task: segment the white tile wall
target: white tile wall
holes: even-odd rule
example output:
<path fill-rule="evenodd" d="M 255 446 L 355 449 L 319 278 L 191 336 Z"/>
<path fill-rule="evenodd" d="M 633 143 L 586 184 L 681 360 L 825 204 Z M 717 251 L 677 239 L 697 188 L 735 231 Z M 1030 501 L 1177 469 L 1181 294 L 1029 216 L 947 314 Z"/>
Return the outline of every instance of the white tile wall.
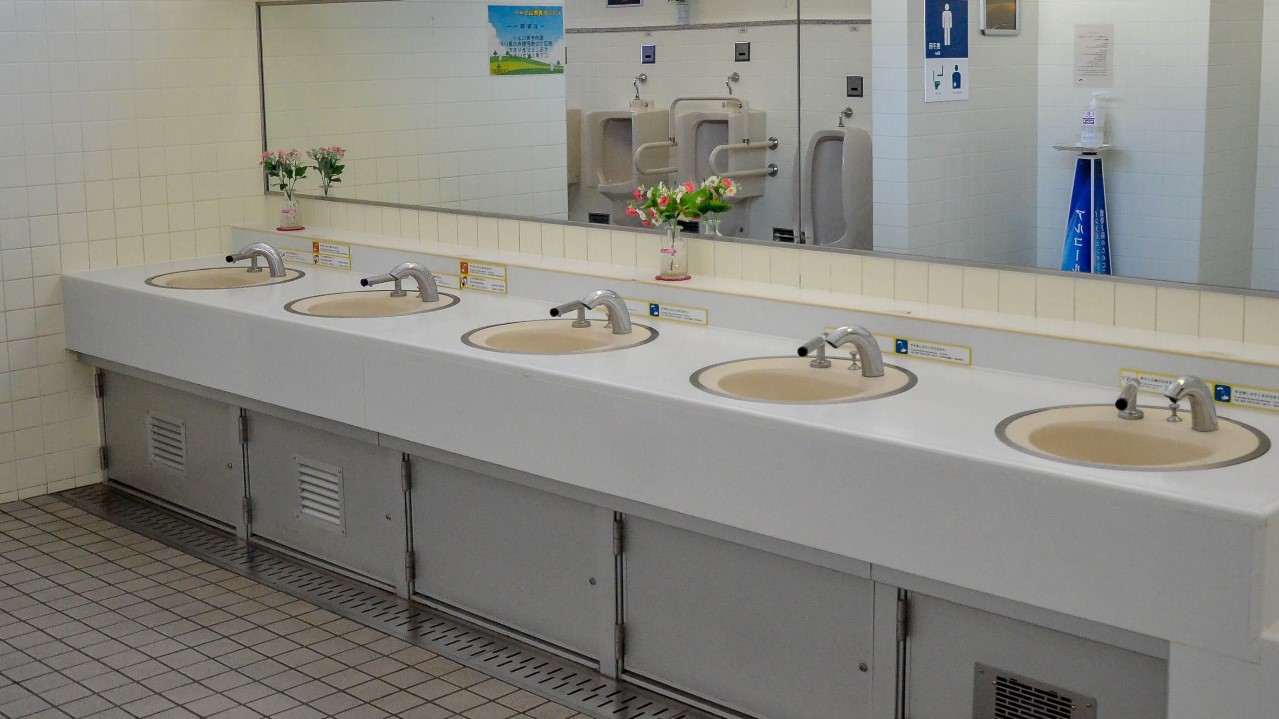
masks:
<path fill-rule="evenodd" d="M 1172 336 L 1185 335 L 1279 346 L 1279 298 L 1235 295 L 1189 288 L 1156 287 L 1077 276 L 1039 274 L 900 259 L 887 255 L 869 256 L 715 241 L 694 237 L 688 239 L 693 288 L 704 287 L 698 280 L 728 280 L 733 291 L 774 297 L 790 288 L 836 294 L 799 296 L 804 301 L 834 300 L 846 306 L 874 305 L 880 299 L 917 303 L 917 317 L 937 311 L 942 322 L 956 319 L 949 307 L 970 310 L 963 321 L 998 328 L 1012 323 L 1024 329 L 1080 339 L 1089 337 L 1089 326 L 1161 331 L 1160 346 L 1168 350 Z M 390 210 L 395 216 L 384 224 L 401 227 L 400 237 L 385 237 L 385 246 L 425 251 L 432 242 L 497 249 L 505 235 L 508 250 L 527 254 L 530 263 L 542 267 L 540 258 L 564 258 L 613 265 L 615 272 L 645 280 L 657 263 L 655 234 L 618 229 L 502 221 L 421 210 Z M 307 201 L 302 208 L 311 223 L 343 230 L 369 231 L 341 204 Z M 1020 317 L 1073 321 L 1077 325 L 1027 325 Z M 1103 342 L 1130 341 L 1124 336 L 1106 335 Z M 405 234 L 405 227 L 418 227 L 417 235 Z"/>
<path fill-rule="evenodd" d="M 1263 0 L 1229 0 L 1211 3 L 1210 46 L 1207 86 L 1203 219 L 1200 244 L 1198 281 L 1209 284 L 1242 287 L 1250 287 L 1257 185 L 1257 165 L 1263 20 Z"/>
<path fill-rule="evenodd" d="M 970 22 L 970 101 L 927 104 L 923 102 L 922 60 L 924 55 L 923 0 L 874 2 L 875 169 L 876 248 L 911 254 L 1032 266 L 1035 256 L 1031 239 L 1035 222 L 1036 129 L 1038 80 L 1035 69 L 1038 36 L 1037 8 L 1034 2 L 1023 3 L 1023 33 L 1016 37 L 982 37 L 975 13 Z"/>
<path fill-rule="evenodd" d="M 1114 268 L 1119 275 L 1198 282 L 1204 182 L 1207 68 L 1209 57 L 1209 3 L 1198 0 L 1131 0 L 1120 4 L 1106 0 L 1039 0 L 1040 16 L 1039 189 L 1039 267 L 1057 267 L 1060 261 L 1073 172 L 1073 155 L 1052 151 L 1051 144 L 1078 141 L 1079 118 L 1088 103 L 1091 90 L 1073 86 L 1075 24 L 1113 24 L 1115 28 L 1115 77 L 1108 108 L 1107 141 L 1120 149 L 1105 158 Z"/>
<path fill-rule="evenodd" d="M 0 334 L 0 502 L 98 481 L 98 425 L 91 377 L 63 348 L 59 272 L 223 252 L 230 237 L 229 224 L 258 219 L 262 211 L 261 175 L 254 165 L 260 147 L 254 6 L 249 0 L 0 0 L 0 275 L 2 279 Z"/>
<path fill-rule="evenodd" d="M 378 12 L 370 12 L 359 3 L 262 7 L 268 134 L 272 147 L 305 149 L 338 144 L 347 149 L 347 168 L 335 196 L 562 219 L 567 218 L 565 76 L 489 77 L 487 0 L 415 1 L 379 4 Z M 318 178 L 307 178 L 299 185 L 304 192 L 318 192 Z M 538 0 L 526 4 L 560 4 Z"/>
<path fill-rule="evenodd" d="M 593 0 L 564 0 L 567 27 L 592 28 L 676 25 L 676 11 L 672 4 L 663 0 L 650 0 L 638 6 L 608 7 L 606 3 Z M 690 22 L 694 24 L 795 19 L 797 12 L 797 0 L 692 0 L 689 4 Z M 840 0 L 816 0 L 824 5 Z M 864 4 L 867 0 L 851 0 L 854 5 Z"/>
<path fill-rule="evenodd" d="M 1253 257 L 1252 286 L 1258 289 L 1279 290 L 1279 0 L 1264 0 L 1263 45 L 1260 78 L 1260 112 L 1258 142 L 1257 192 L 1256 199 Z"/>

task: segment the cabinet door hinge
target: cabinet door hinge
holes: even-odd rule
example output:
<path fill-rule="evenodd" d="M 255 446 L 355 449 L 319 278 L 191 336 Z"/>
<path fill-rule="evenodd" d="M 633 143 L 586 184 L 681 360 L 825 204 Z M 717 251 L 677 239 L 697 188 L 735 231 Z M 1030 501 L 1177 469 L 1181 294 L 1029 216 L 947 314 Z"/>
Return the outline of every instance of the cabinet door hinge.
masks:
<path fill-rule="evenodd" d="M 101 470 L 107 470 L 109 467 L 109 453 L 107 445 L 101 445 L 99 449 L 99 464 Z"/>
<path fill-rule="evenodd" d="M 100 399 L 104 398 L 104 372 L 99 368 L 94 371 L 94 390 L 95 398 Z"/>
<path fill-rule="evenodd" d="M 624 517 L 620 514 L 615 514 L 613 520 L 613 553 L 614 557 L 621 556 L 624 550 Z"/>
<path fill-rule="evenodd" d="M 625 623 L 615 623 L 614 644 L 615 657 L 620 661 L 625 655 Z"/>
<path fill-rule="evenodd" d="M 411 550 L 405 553 L 405 575 L 407 583 L 411 587 L 415 581 L 415 552 Z"/>
<path fill-rule="evenodd" d="M 410 492 L 412 484 L 412 463 L 410 455 L 403 453 L 401 464 L 401 479 L 402 491 L 406 494 Z"/>
<path fill-rule="evenodd" d="M 249 434 L 249 427 L 247 414 L 242 412 L 238 419 L 238 430 L 239 442 L 242 446 L 248 444 Z"/>
<path fill-rule="evenodd" d="M 246 528 L 251 526 L 253 517 L 252 506 L 252 501 L 250 497 L 244 497 L 242 501 L 242 505 L 243 521 Z"/>
<path fill-rule="evenodd" d="M 909 600 L 904 593 L 897 598 L 896 615 L 896 641 L 903 644 L 909 636 L 910 613 Z"/>

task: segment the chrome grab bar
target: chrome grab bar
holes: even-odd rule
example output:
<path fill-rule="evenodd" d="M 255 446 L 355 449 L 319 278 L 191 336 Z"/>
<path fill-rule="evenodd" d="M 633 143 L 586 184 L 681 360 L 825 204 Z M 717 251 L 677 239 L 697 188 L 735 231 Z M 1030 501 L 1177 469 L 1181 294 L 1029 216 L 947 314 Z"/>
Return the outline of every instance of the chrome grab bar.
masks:
<path fill-rule="evenodd" d="M 722 154 L 730 152 L 763 151 L 776 150 L 780 141 L 775 137 L 771 137 L 764 143 L 754 143 L 746 142 L 742 143 L 721 145 L 714 149 L 709 158 L 709 164 L 713 173 L 721 176 L 730 175 L 735 178 L 766 176 L 775 176 L 779 173 L 777 165 L 771 164 L 759 170 L 736 171 L 732 172 L 726 169 L 721 169 L 718 161 Z"/>
<path fill-rule="evenodd" d="M 674 173 L 678 171 L 679 167 L 645 168 L 641 167 L 641 158 L 644 153 L 651 150 L 674 148 L 678 144 L 672 140 L 664 141 L 645 143 L 639 146 L 634 153 L 633 160 L 634 169 L 637 179 L 644 176 L 664 175 Z"/>

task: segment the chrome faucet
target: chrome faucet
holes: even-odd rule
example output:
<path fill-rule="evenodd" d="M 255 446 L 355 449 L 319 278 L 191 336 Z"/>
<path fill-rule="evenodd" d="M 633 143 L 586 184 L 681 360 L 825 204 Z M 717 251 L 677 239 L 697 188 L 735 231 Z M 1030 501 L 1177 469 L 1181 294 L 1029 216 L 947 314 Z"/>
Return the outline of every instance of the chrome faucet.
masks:
<path fill-rule="evenodd" d="M 271 278 L 280 278 L 286 275 L 282 257 L 276 249 L 267 243 L 252 243 L 242 248 L 237 252 L 226 257 L 228 263 L 240 262 L 248 258 L 251 262 L 251 267 L 246 271 L 254 273 L 263 271 L 258 265 L 258 259 L 263 258 L 269 266 Z"/>
<path fill-rule="evenodd" d="M 1137 405 L 1137 395 L 1141 388 L 1141 383 L 1137 378 L 1131 377 L 1126 379 L 1120 396 L 1115 403 L 1119 418 L 1126 420 L 1140 420 L 1144 418 L 1144 412 Z"/>
<path fill-rule="evenodd" d="M 1210 432 L 1218 430 L 1218 422 L 1212 389 L 1200 378 L 1192 376 L 1183 376 L 1174 381 L 1165 392 L 1165 396 L 1175 407 L 1184 397 L 1188 400 L 1192 417 L 1192 430 L 1202 432 Z"/>
<path fill-rule="evenodd" d="M 881 351 L 875 338 L 867 329 L 857 326 L 846 326 L 826 333 L 813 339 L 798 349 L 798 355 L 803 358 L 815 353 L 817 357 L 810 363 L 811 367 L 821 369 L 830 368 L 832 363 L 825 357 L 826 347 L 839 348 L 846 344 L 852 344 L 856 350 L 855 362 L 851 369 L 859 364 L 863 376 L 869 378 L 881 377 L 885 374 Z"/>
<path fill-rule="evenodd" d="M 616 293 L 610 290 L 603 289 L 592 292 L 579 301 L 573 301 L 551 309 L 550 315 L 557 318 L 565 314 L 576 311 L 577 317 L 573 324 L 574 327 L 589 327 L 590 323 L 585 319 L 585 311 L 603 306 L 607 311 L 613 334 L 630 334 L 632 327 L 629 312 L 623 299 Z"/>
<path fill-rule="evenodd" d="M 392 297 L 403 297 L 408 294 L 402 287 L 402 283 L 405 278 L 413 278 L 416 282 L 423 302 L 435 302 L 439 301 L 438 287 L 433 275 L 428 269 L 417 263 L 406 262 L 398 265 L 385 274 L 360 280 L 361 286 L 369 287 L 390 282 L 394 282 L 394 288 L 390 295 Z"/>

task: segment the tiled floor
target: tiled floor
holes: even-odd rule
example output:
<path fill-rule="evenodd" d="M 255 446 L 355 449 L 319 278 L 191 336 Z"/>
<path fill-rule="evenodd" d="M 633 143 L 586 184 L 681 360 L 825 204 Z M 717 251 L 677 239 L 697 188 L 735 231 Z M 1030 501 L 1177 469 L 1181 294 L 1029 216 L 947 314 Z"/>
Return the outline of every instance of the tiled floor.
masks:
<path fill-rule="evenodd" d="M 204 562 L 81 511 L 54 497 L 0 505 L 0 717 L 11 719 L 79 717 L 141 719 L 273 717 L 299 719 L 330 716 L 355 719 L 397 716 L 412 719 L 587 719 L 583 715 L 426 651 Z"/>

